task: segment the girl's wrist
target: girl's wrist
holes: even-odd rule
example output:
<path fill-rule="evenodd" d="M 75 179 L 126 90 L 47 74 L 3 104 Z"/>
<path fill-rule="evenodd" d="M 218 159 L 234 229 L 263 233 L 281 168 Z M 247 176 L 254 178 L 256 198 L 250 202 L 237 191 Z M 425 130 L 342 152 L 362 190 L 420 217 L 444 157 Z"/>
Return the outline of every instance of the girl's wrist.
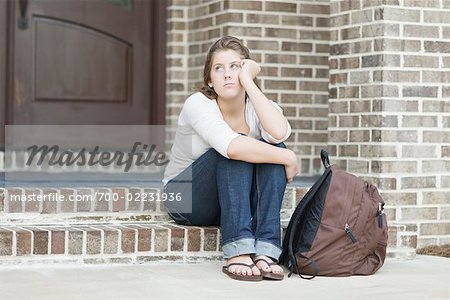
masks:
<path fill-rule="evenodd" d="M 244 88 L 252 84 L 254 84 L 254 83 L 253 79 L 249 76 L 247 75 L 245 75 L 240 77 L 240 81 L 242 85 Z"/>
<path fill-rule="evenodd" d="M 286 153 L 285 160 L 285 164 L 283 165 L 290 165 L 297 162 L 296 161 L 297 159 L 295 154 L 292 150 L 284 148 L 286 149 L 284 149 Z"/>

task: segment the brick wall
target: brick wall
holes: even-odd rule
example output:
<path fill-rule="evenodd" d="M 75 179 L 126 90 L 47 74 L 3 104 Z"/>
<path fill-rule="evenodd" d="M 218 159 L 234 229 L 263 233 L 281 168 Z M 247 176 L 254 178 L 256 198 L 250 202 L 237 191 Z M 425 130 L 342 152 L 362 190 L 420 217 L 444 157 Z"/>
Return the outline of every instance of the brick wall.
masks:
<path fill-rule="evenodd" d="M 273 100 L 281 105 L 293 128 L 292 136 L 288 141 L 288 146 L 296 152 L 301 160 L 301 168 L 303 176 L 319 173 L 320 165 L 317 158 L 321 148 L 325 147 L 327 143 L 328 109 L 328 75 L 329 35 L 328 25 L 329 17 L 329 1 L 228 1 L 218 0 L 200 1 L 183 1 L 171 0 L 168 10 L 168 33 L 167 124 L 175 125 L 182 104 L 187 97 L 198 89 L 202 80 L 202 71 L 207 50 L 212 43 L 223 35 L 232 35 L 242 39 L 250 49 L 253 58 L 261 64 L 262 71 L 259 77 L 261 89 Z"/>
<path fill-rule="evenodd" d="M 330 152 L 343 168 L 360 175 L 366 175 L 379 186 L 388 205 L 387 212 L 391 225 L 397 225 L 391 232 L 391 240 L 398 248 L 419 247 L 429 244 L 450 243 L 450 76 L 450 1 L 430 1 L 396 0 L 356 1 L 331 1 L 330 79 L 329 133 L 328 138 Z"/>

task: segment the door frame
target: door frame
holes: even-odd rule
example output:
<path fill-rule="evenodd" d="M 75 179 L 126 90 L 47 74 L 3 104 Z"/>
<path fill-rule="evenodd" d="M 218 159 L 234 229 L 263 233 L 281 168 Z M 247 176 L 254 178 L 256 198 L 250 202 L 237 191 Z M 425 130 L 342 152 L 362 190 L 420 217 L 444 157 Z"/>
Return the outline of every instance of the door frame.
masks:
<path fill-rule="evenodd" d="M 9 13 L 8 6 L 9 0 L 7 1 L 0 1 L 0 46 L 0 55 L 0 151 L 4 150 L 5 131 L 6 117 L 7 113 L 6 112 L 6 100 L 8 96 L 8 81 L 9 81 L 7 76 L 9 73 L 7 69 L 8 68 L 7 64 L 8 50 L 9 45 L 7 42 L 8 38 L 7 37 L 8 26 L 7 25 L 9 21 L 8 18 Z"/>
<path fill-rule="evenodd" d="M 152 25 L 152 44 L 148 45 L 151 58 L 151 63 L 149 72 L 150 106 L 149 116 L 153 123 L 148 125 L 165 125 L 166 97 L 166 43 L 167 1 L 163 0 L 154 0 L 151 7 Z M 0 1 L 0 45 L 4 45 L 0 50 L 0 150 L 4 149 L 5 135 L 5 125 L 11 123 L 12 105 L 8 105 L 8 98 L 12 101 L 13 89 L 12 82 L 14 68 L 13 63 L 14 43 L 12 33 L 16 24 L 14 16 L 14 9 L 16 4 L 12 0 Z"/>
<path fill-rule="evenodd" d="M 165 125 L 166 109 L 166 57 L 167 39 L 166 35 L 167 23 L 167 0 L 153 0 L 152 17 L 153 38 L 156 43 L 157 47 L 149 45 L 150 53 L 151 57 L 155 57 L 152 64 L 150 66 L 150 76 L 153 80 L 151 83 L 151 91 L 150 95 L 151 99 L 157 99 L 157 101 L 152 101 L 151 108 L 150 117 L 153 122 L 151 125 Z"/>

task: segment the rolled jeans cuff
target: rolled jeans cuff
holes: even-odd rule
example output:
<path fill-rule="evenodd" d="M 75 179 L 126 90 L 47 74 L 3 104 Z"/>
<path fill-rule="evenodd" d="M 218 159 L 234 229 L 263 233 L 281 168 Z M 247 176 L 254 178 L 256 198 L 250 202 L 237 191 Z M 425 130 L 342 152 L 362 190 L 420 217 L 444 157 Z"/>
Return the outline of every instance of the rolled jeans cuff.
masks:
<path fill-rule="evenodd" d="M 277 262 L 281 254 L 282 250 L 278 247 L 273 244 L 272 243 L 259 240 L 256 240 L 255 247 L 255 252 L 256 256 L 258 256 L 262 255 L 267 256 L 273 259 Z"/>
<path fill-rule="evenodd" d="M 222 248 L 223 254 L 223 258 L 225 259 L 246 254 L 251 254 L 255 253 L 255 240 L 252 238 L 245 238 L 229 242 L 223 245 Z"/>

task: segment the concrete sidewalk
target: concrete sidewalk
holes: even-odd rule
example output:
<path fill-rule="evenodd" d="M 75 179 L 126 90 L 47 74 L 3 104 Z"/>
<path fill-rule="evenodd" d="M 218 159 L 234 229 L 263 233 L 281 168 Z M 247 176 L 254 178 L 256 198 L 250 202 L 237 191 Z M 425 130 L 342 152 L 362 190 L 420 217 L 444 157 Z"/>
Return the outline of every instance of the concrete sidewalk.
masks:
<path fill-rule="evenodd" d="M 269 281 L 255 282 L 243 282 L 232 280 L 222 273 L 220 263 L 183 265 L 175 264 L 115 265 L 92 266 L 48 265 L 12 267 L 3 267 L 0 271 L 0 300 L 73 299 L 94 300 L 109 299 L 222 299 L 272 299 L 276 300 L 289 299 L 379 299 L 409 299 L 450 299 L 450 259 L 440 257 L 418 256 L 413 260 L 402 260 L 388 259 L 385 264 L 375 275 L 366 277 L 358 276 L 339 278 L 331 278 L 317 277 L 312 280 L 304 280 L 295 275 L 280 282 Z"/>

